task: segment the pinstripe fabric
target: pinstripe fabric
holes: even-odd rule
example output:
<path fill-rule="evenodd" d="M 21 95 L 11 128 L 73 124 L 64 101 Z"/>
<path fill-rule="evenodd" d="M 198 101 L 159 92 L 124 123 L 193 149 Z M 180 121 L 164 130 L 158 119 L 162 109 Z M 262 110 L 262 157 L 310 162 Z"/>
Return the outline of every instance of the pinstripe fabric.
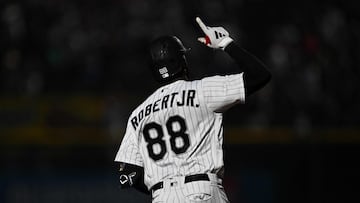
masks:
<path fill-rule="evenodd" d="M 157 90 L 132 112 L 127 125 L 127 129 L 115 159 L 118 162 L 125 162 L 135 164 L 144 167 L 145 171 L 145 183 L 149 188 L 160 181 L 173 177 L 202 173 L 217 173 L 223 166 L 223 155 L 222 146 L 223 140 L 222 113 L 231 106 L 245 101 L 245 92 L 242 73 L 232 75 L 207 77 L 201 80 L 191 81 L 180 80 L 162 87 Z M 188 145 L 185 143 L 188 138 Z"/>
<path fill-rule="evenodd" d="M 238 81 L 243 81 L 243 73 L 239 74 L 223 76 L 217 76 L 205 78 L 203 80 L 204 95 L 205 101 L 210 109 L 215 112 L 223 112 L 230 107 L 240 102 L 245 102 L 245 94 L 244 83 Z"/>
<path fill-rule="evenodd" d="M 221 184 L 221 180 L 213 178 L 215 177 L 214 173 L 212 178 L 208 181 L 196 181 L 188 183 L 184 183 L 184 177 L 175 177 L 170 180 L 168 179 L 163 182 L 164 186 L 162 189 L 156 190 L 153 194 L 153 203 L 189 203 L 193 202 L 212 203 L 227 203 L 229 202 L 222 185 Z M 170 183 L 177 183 L 173 185 Z"/>
<path fill-rule="evenodd" d="M 119 161 L 136 165 L 141 166 L 143 166 L 143 159 L 140 153 L 139 152 L 138 139 L 137 141 L 138 135 L 137 137 L 132 127 L 128 123 L 126 132 L 125 133 L 124 137 L 120 146 L 120 148 L 117 153 L 115 161 Z"/>

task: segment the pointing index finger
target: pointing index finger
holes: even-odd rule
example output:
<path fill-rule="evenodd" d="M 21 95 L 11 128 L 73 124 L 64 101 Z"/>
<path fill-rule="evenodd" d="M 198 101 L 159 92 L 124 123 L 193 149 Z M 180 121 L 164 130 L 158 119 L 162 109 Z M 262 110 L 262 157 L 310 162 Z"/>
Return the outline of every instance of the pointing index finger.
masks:
<path fill-rule="evenodd" d="M 202 21 L 199 17 L 196 17 L 196 21 L 199 25 L 203 32 L 205 33 L 207 29 L 207 27 Z"/>

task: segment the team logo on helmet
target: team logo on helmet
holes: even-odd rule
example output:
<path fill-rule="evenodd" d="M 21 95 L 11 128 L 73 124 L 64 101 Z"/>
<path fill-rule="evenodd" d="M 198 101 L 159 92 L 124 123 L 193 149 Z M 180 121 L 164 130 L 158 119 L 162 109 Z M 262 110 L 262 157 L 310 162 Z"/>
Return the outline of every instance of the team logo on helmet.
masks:
<path fill-rule="evenodd" d="M 162 67 L 164 68 L 159 69 L 159 73 L 161 74 L 162 78 L 166 78 L 170 76 L 169 75 L 167 67 Z"/>

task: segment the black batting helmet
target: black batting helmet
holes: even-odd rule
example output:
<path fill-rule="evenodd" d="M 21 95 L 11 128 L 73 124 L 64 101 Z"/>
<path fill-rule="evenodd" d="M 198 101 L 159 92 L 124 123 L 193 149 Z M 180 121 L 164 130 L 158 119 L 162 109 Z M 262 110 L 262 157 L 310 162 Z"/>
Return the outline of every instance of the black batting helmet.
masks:
<path fill-rule="evenodd" d="M 180 40 L 180 39 L 175 36 L 163 36 L 154 40 L 150 45 L 150 67 L 153 74 L 158 82 L 163 83 L 169 82 L 178 77 L 187 76 L 187 64 L 185 54 L 189 49 L 186 48 Z"/>

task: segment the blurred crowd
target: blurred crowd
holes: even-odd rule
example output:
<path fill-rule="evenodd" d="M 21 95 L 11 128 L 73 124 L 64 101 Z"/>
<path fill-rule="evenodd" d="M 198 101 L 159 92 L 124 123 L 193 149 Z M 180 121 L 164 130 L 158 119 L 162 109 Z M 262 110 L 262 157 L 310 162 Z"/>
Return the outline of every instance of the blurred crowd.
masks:
<path fill-rule="evenodd" d="M 291 126 L 303 133 L 316 127 L 358 127 L 360 110 L 360 85 L 359 81 L 360 59 L 360 20 L 359 7 L 356 1 L 320 1 L 300 0 L 292 1 L 278 0 L 274 1 L 258 0 L 184 0 L 157 0 L 153 1 L 139 0 L 87 0 L 64 0 L 58 1 L 36 0 L 1 0 L 0 5 L 0 98 L 19 97 L 39 98 L 54 95 L 69 97 L 76 95 L 90 95 L 107 100 L 104 114 L 109 125 L 114 125 L 121 120 L 117 113 L 124 116 L 156 87 L 147 68 L 146 47 L 150 40 L 159 35 L 170 34 L 178 35 L 192 50 L 188 59 L 191 77 L 196 79 L 209 74 L 231 72 L 234 67 L 230 59 L 218 52 L 206 49 L 195 41 L 201 33 L 194 21 L 195 16 L 201 16 L 205 23 L 216 26 L 224 26 L 236 41 L 263 60 L 273 74 L 272 82 L 265 88 L 249 99 L 248 104 L 234 110 L 229 116 L 235 123 L 247 126 Z"/>

